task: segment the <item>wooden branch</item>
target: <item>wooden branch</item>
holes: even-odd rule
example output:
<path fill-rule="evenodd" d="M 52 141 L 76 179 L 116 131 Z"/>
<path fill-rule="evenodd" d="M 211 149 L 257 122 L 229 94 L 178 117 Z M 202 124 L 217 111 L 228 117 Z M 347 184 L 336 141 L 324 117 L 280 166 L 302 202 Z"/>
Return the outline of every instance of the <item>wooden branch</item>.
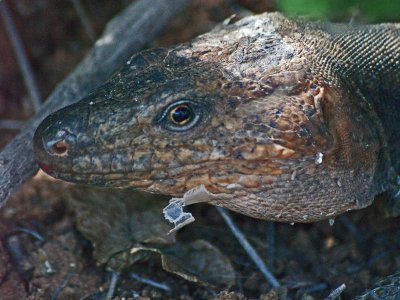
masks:
<path fill-rule="evenodd" d="M 102 36 L 85 58 L 66 79 L 59 84 L 36 115 L 31 119 L 27 125 L 3 150 L 0 154 L 0 206 L 4 204 L 12 192 L 25 181 L 36 173 L 38 169 L 32 147 L 32 139 L 35 129 L 46 116 L 52 112 L 79 100 L 104 81 L 126 61 L 131 54 L 140 49 L 153 40 L 156 35 L 162 30 L 170 19 L 188 5 L 192 0 L 137 0 L 108 23 Z"/>

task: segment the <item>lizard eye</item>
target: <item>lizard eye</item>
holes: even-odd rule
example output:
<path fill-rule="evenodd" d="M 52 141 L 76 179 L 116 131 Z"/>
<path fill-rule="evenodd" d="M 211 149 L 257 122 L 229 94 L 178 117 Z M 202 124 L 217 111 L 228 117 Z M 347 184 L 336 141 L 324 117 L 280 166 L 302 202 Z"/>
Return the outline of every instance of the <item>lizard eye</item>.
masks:
<path fill-rule="evenodd" d="M 201 115 L 201 110 L 195 105 L 193 105 L 186 100 L 182 100 L 172 104 L 167 107 L 162 115 L 161 119 L 165 121 L 163 121 L 165 128 L 172 131 L 184 131 L 189 129 L 196 125 L 200 119 Z"/>
<path fill-rule="evenodd" d="M 183 126 L 190 122 L 190 121 L 193 117 L 193 112 L 191 108 L 186 104 L 180 104 L 173 107 L 171 108 L 168 115 L 169 120 L 175 124 L 176 125 Z"/>

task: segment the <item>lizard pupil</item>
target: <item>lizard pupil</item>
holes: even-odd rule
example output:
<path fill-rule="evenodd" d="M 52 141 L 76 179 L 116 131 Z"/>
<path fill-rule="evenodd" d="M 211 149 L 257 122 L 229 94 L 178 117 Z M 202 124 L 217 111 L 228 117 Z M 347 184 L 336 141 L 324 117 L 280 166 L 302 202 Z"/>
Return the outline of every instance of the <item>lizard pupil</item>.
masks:
<path fill-rule="evenodd" d="M 177 125 L 184 125 L 188 123 L 192 118 L 193 113 L 191 109 L 188 105 L 185 104 L 181 104 L 171 109 L 170 114 L 169 112 L 169 117 L 172 122 Z"/>

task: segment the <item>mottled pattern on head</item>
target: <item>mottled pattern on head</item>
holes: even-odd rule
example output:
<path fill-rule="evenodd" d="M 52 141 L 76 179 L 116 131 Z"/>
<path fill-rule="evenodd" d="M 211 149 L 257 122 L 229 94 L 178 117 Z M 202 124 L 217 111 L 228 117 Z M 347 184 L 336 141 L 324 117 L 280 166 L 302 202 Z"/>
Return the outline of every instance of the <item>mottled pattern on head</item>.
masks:
<path fill-rule="evenodd" d="M 346 72 L 326 71 L 323 50 L 319 49 L 315 37 L 329 35 L 318 23 L 310 27 L 306 23 L 290 21 L 277 13 L 244 18 L 234 24 L 223 26 L 188 43 L 169 49 L 152 49 L 134 55 L 121 70 L 85 99 L 48 117 L 39 128 L 35 136 L 35 148 L 39 160 L 56 177 L 71 181 L 106 186 L 135 187 L 151 192 L 180 196 L 191 189 L 203 184 L 210 193 L 226 195 L 212 202 L 255 217 L 284 221 L 306 222 L 333 216 L 346 210 L 363 207 L 371 202 L 375 194 L 385 188 L 390 167 L 390 160 L 384 148 L 388 143 L 382 135 L 385 126 L 374 109 L 363 104 L 364 99 L 357 87 L 345 80 Z M 334 39 L 329 43 L 337 43 L 341 47 L 339 42 Z"/>

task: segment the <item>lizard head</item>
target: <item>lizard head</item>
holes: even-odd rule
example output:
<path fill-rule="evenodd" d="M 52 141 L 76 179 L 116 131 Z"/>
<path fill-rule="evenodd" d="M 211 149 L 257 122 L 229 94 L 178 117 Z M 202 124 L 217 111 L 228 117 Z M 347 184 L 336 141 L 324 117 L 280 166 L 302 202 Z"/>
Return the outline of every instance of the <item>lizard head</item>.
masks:
<path fill-rule="evenodd" d="M 291 40 L 277 32 L 275 23 L 268 18 L 254 30 L 253 22 L 260 22 L 251 18 L 198 38 L 189 44 L 170 49 L 155 49 L 145 51 L 133 56 L 124 67 L 86 98 L 47 117 L 37 129 L 34 139 L 34 147 L 39 163 L 44 170 L 53 176 L 69 181 L 103 186 L 134 187 L 151 192 L 180 196 L 201 184 L 211 193 L 232 195 L 232 199 L 216 203 L 256 217 L 287 221 L 312 221 L 355 207 L 353 199 L 346 200 L 336 191 L 345 189 L 344 171 L 332 162 L 342 154 L 337 148 L 338 135 L 330 126 L 329 110 L 335 101 L 322 101 L 327 88 L 312 77 L 307 62 Z"/>

